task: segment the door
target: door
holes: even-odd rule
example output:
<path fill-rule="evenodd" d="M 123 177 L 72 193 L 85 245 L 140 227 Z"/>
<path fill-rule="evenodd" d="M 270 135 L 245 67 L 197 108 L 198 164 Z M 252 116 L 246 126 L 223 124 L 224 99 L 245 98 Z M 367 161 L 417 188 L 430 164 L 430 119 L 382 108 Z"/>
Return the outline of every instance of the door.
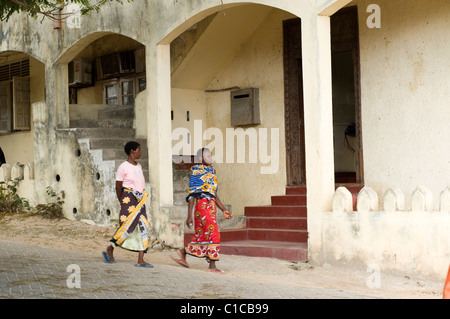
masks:
<path fill-rule="evenodd" d="M 302 75 L 302 57 L 301 34 L 301 20 L 298 18 L 283 21 L 284 54 L 284 73 L 285 107 L 285 129 L 287 186 L 306 186 L 305 157 L 304 128 L 303 80 Z"/>

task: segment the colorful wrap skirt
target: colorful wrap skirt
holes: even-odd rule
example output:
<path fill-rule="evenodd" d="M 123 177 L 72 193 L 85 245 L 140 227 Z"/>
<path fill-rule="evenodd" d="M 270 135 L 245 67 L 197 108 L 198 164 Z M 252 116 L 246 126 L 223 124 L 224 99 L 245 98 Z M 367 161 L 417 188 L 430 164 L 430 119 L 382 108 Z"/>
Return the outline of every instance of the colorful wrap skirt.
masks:
<path fill-rule="evenodd" d="M 216 203 L 214 198 L 207 199 L 207 198 L 196 199 L 194 218 L 194 228 L 195 232 L 190 242 L 185 249 L 186 253 L 193 256 L 201 258 L 207 258 L 214 261 L 219 261 L 220 238 L 220 234 L 216 220 Z"/>
<path fill-rule="evenodd" d="M 111 240 L 114 245 L 133 251 L 142 251 L 146 252 L 148 248 L 148 235 L 150 226 L 147 217 L 145 203 L 148 197 L 148 194 L 145 190 L 141 193 L 124 187 L 121 198 L 121 207 L 119 215 L 119 227 Z"/>

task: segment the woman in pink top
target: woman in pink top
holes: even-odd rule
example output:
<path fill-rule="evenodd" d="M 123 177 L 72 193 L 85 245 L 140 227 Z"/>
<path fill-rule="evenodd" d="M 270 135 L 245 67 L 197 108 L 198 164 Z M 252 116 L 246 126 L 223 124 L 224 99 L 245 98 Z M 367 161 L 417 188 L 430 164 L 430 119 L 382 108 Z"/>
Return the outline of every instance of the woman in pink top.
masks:
<path fill-rule="evenodd" d="M 140 144 L 136 142 L 128 142 L 125 146 L 125 151 L 128 156 L 127 161 L 123 162 L 118 168 L 116 176 L 116 194 L 121 206 L 119 217 L 119 227 L 111 240 L 113 244 L 107 247 L 106 252 L 102 252 L 104 259 L 107 263 L 111 263 L 115 262 L 113 255 L 113 249 L 117 246 L 130 250 L 139 252 L 137 264 L 134 266 L 139 267 L 153 268 L 152 265 L 144 261 L 143 257 L 148 248 L 148 239 L 149 223 L 146 214 L 145 203 L 149 195 L 145 190 L 145 180 L 141 165 L 135 161 L 141 157 L 141 151 Z"/>

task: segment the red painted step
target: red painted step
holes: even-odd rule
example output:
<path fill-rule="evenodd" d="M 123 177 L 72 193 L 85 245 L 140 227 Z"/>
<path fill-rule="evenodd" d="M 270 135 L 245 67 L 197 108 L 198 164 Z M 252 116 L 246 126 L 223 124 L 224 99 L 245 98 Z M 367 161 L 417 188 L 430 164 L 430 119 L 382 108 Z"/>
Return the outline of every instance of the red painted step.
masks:
<path fill-rule="evenodd" d="M 307 194 L 307 190 L 306 187 L 294 186 L 287 186 L 286 189 L 286 195 L 304 194 L 305 195 Z"/>
<path fill-rule="evenodd" d="M 307 229 L 307 218 L 303 217 L 297 218 L 299 217 L 251 217 L 247 216 L 246 224 L 247 228 L 267 228 L 282 229 L 305 230 Z"/>
<path fill-rule="evenodd" d="M 220 248 L 221 254 L 240 255 L 256 257 L 263 257 L 276 258 L 291 261 L 306 261 L 308 258 L 308 249 L 306 243 L 294 243 L 271 241 L 248 240 L 244 241 L 235 241 L 222 243 Z"/>
<path fill-rule="evenodd" d="M 239 241 L 248 239 L 248 230 L 247 228 L 244 228 L 240 229 L 226 229 L 220 230 L 220 235 L 221 243 L 228 241 Z M 184 241 L 185 245 L 186 245 L 191 242 L 192 238 L 194 234 L 193 232 L 185 232 L 184 235 Z"/>
<path fill-rule="evenodd" d="M 307 261 L 307 245 L 308 237 L 307 226 L 306 187 L 286 187 L 286 195 L 271 196 L 271 205 L 267 206 L 249 206 L 244 209 L 247 220 L 245 229 L 227 229 L 221 230 L 221 253 L 228 254 L 278 258 L 293 261 Z M 185 233 L 185 245 L 191 241 L 193 233 Z"/>
<path fill-rule="evenodd" d="M 249 206 L 245 207 L 245 216 L 250 217 L 295 217 L 299 218 L 307 216 L 307 210 L 306 206 L 295 206 L 291 205 L 289 206 Z"/>
<path fill-rule="evenodd" d="M 303 230 L 287 230 L 265 229 L 248 229 L 248 239 L 251 240 L 272 241 L 293 242 L 307 242 L 308 236 L 307 231 Z"/>
<path fill-rule="evenodd" d="M 289 195 L 273 196 L 271 197 L 271 201 L 272 205 L 276 206 L 285 205 L 294 205 L 298 206 L 302 205 L 306 205 L 306 195 L 300 194 L 297 194 L 293 195 Z"/>

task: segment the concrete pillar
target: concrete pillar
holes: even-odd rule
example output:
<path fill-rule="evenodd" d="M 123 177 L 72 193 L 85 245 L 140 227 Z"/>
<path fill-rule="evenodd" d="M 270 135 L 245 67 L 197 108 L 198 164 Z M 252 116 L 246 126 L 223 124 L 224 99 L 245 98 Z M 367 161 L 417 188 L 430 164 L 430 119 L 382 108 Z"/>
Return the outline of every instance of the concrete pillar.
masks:
<path fill-rule="evenodd" d="M 158 210 L 162 206 L 170 206 L 173 202 L 172 154 L 171 131 L 171 100 L 170 44 L 161 45 L 155 44 L 146 46 L 147 84 L 147 96 L 148 106 L 147 111 L 148 133 L 149 167 L 149 179 L 151 187 L 152 204 L 152 208 Z"/>
<path fill-rule="evenodd" d="M 68 128 L 70 125 L 69 104 L 68 79 L 68 64 L 54 64 L 55 74 L 55 78 L 56 78 L 54 91 L 55 97 L 57 117 L 56 120 L 58 128 Z"/>
<path fill-rule="evenodd" d="M 322 238 L 322 212 L 331 210 L 334 191 L 334 157 L 333 144 L 331 66 L 330 21 L 329 16 L 321 16 L 311 13 L 302 17 L 302 46 L 304 90 L 305 144 L 307 195 L 309 243 L 309 257 L 313 262 L 321 263 Z"/>

